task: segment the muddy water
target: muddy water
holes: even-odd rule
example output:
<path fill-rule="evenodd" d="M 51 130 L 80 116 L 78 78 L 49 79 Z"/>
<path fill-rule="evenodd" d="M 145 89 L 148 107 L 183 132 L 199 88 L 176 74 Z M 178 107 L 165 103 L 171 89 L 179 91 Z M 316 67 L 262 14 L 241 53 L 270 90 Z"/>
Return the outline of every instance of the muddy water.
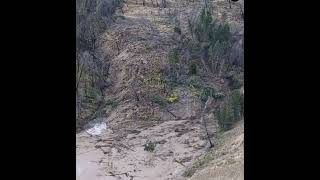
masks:
<path fill-rule="evenodd" d="M 195 158 L 203 154 L 209 145 L 203 137 L 204 133 L 198 120 L 177 120 L 173 121 L 168 121 L 153 127 L 142 128 L 140 134 L 131 134 L 119 141 L 115 140 L 110 143 L 97 141 L 99 139 L 109 139 L 112 135 L 107 131 L 103 133 L 98 137 L 91 137 L 83 133 L 77 134 L 77 180 L 112 180 L 116 179 L 131 180 L 174 180 L 183 179 L 181 175 L 185 169 L 191 162 Z M 156 143 L 155 151 L 151 152 L 145 151 L 143 145 L 149 140 Z M 97 145 L 103 146 L 103 148 L 97 149 Z"/>
<path fill-rule="evenodd" d="M 77 155 L 76 163 L 77 173 L 77 180 L 111 180 L 111 178 L 107 178 L 105 175 L 105 173 L 98 163 L 97 162 L 101 159 L 103 155 L 100 151 L 96 150 L 92 151 L 90 151 L 90 152 L 79 155 Z"/>
<path fill-rule="evenodd" d="M 116 178 L 107 178 L 105 175 L 106 173 L 104 169 L 99 165 L 104 162 L 102 160 L 104 156 L 103 152 L 98 149 L 94 148 L 92 143 L 103 133 L 105 133 L 106 127 L 106 123 L 102 122 L 98 122 L 100 123 L 97 123 L 92 127 L 81 133 L 77 134 L 77 147 L 79 144 L 84 146 L 80 149 L 77 148 L 76 163 L 76 168 L 77 180 L 111 180 Z"/>

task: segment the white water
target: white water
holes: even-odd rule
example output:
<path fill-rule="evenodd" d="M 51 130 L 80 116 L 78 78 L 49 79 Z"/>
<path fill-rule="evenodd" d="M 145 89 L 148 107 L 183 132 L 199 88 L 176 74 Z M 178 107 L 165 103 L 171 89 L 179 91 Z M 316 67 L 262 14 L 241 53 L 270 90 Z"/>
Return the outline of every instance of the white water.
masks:
<path fill-rule="evenodd" d="M 107 128 L 106 123 L 102 122 L 100 123 L 98 123 L 94 125 L 95 126 L 91 128 L 87 130 L 86 131 L 86 132 L 92 135 L 99 135 Z"/>

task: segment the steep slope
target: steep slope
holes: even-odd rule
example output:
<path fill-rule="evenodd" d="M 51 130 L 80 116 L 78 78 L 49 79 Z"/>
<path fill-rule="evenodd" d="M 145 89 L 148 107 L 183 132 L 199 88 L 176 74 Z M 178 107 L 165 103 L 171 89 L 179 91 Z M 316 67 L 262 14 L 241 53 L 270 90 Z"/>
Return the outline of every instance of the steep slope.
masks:
<path fill-rule="evenodd" d="M 223 134 L 218 138 L 217 145 L 212 152 L 208 153 L 213 157 L 213 160 L 209 161 L 204 167 L 196 172 L 189 180 L 240 180 L 244 179 L 244 161 L 243 163 L 244 155 L 244 124 L 242 120 L 241 122 L 236 125 L 235 128 Z"/>
<path fill-rule="evenodd" d="M 119 15 L 115 23 L 99 38 L 97 54 L 103 59 L 110 58 L 110 69 L 108 79 L 111 85 L 105 92 L 106 101 L 110 104 L 117 104 L 112 108 L 105 108 L 104 116 L 98 121 L 107 122 L 107 128 L 102 134 L 95 136 L 90 135 L 85 131 L 77 134 L 77 178 L 85 180 L 106 179 L 125 179 L 146 180 L 185 179 L 183 174 L 196 158 L 207 153 L 209 146 L 204 126 L 201 120 L 204 103 L 195 94 L 194 89 L 184 86 L 179 86 L 169 89 L 163 82 L 165 67 L 168 63 L 169 52 L 173 49 L 175 42 L 175 35 L 174 30 L 176 19 L 180 22 L 182 29 L 187 29 L 186 19 L 201 7 L 201 2 L 168 1 L 170 7 L 161 9 L 152 5 L 148 0 L 145 6 L 132 0 L 127 0 L 124 10 L 124 14 Z M 164 108 L 156 99 L 160 95 L 164 97 L 169 96 L 173 92 L 179 102 L 168 103 Z M 209 80 L 219 91 L 226 88 L 219 78 Z M 213 136 L 218 130 L 216 121 L 211 121 L 208 125 Z M 146 151 L 145 146 L 149 141 L 155 145 L 154 151 Z M 204 119 L 213 119 L 211 114 L 207 113 Z M 210 138 L 216 143 L 216 135 Z M 219 143 L 215 146 L 220 147 Z M 213 107 L 214 103 L 209 105 Z M 223 2 L 217 1 L 218 4 Z"/>

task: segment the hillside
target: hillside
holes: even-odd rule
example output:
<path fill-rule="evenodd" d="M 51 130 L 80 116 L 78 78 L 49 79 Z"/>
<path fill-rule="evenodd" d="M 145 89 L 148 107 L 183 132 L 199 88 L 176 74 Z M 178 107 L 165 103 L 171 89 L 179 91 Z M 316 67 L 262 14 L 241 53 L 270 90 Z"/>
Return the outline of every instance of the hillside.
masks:
<path fill-rule="evenodd" d="M 244 161 L 243 163 L 244 155 L 244 127 L 243 120 L 242 122 L 237 123 L 233 129 L 227 132 L 222 134 L 218 139 L 216 148 L 215 148 L 204 156 L 199 158 L 201 159 L 194 162 L 190 169 L 187 170 L 186 172 L 193 170 L 192 167 L 195 167 L 196 171 L 189 180 L 221 180 L 240 179 L 244 179 Z M 203 162 L 203 165 L 200 166 L 196 163 Z M 207 160 L 210 159 L 210 161 Z"/>
<path fill-rule="evenodd" d="M 240 101 L 243 95 L 243 22 L 238 3 L 233 3 L 231 10 L 227 1 L 140 1 L 129 0 L 119 3 L 106 2 L 120 8 L 114 8 L 98 22 L 105 22 L 110 19 L 94 39 L 94 43 L 79 50 L 79 58 L 86 62 L 78 67 L 87 67 L 79 76 L 79 90 L 77 101 L 79 105 L 77 119 L 77 178 L 86 180 L 105 179 L 165 180 L 170 179 L 211 179 L 228 179 L 229 176 L 235 179 L 243 179 L 243 120 L 239 121 L 243 115 L 243 106 Z M 205 158 L 206 162 L 197 167 L 198 159 Z M 104 9 L 109 6 L 97 5 L 98 8 Z M 215 147 L 210 148 L 208 137 Z M 87 45 L 89 41 L 79 41 Z M 214 158 L 206 158 L 213 153 Z M 98 132 L 97 124 L 101 125 Z"/>

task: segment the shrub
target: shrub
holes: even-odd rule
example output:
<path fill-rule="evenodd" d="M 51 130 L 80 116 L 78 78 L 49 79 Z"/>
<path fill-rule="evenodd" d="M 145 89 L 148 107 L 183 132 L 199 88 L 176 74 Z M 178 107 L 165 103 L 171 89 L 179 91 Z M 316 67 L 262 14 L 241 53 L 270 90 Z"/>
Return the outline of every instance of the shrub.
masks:
<path fill-rule="evenodd" d="M 213 88 L 209 87 L 204 87 L 206 88 L 203 88 L 201 93 L 200 96 L 201 100 L 206 101 L 208 97 L 214 97 L 215 93 L 215 90 Z"/>
<path fill-rule="evenodd" d="M 150 118 L 146 118 L 145 121 L 161 121 L 161 118 L 159 117 L 148 117 Z"/>
<path fill-rule="evenodd" d="M 220 93 L 222 92 L 219 92 L 215 93 L 213 97 L 216 99 L 220 99 L 226 96 L 224 95 L 226 94 Z"/>
<path fill-rule="evenodd" d="M 200 97 L 202 101 L 206 101 L 208 98 L 209 97 L 213 97 L 215 99 L 221 99 L 225 97 L 225 94 L 221 92 L 216 92 L 216 90 L 210 87 L 206 87 L 204 88 L 203 88 L 200 94 Z"/>
<path fill-rule="evenodd" d="M 111 106 L 112 109 L 116 108 L 119 104 L 117 101 L 109 100 L 106 101 L 106 106 Z"/>
<path fill-rule="evenodd" d="M 232 125 L 236 122 L 240 120 L 243 116 L 244 110 L 244 98 L 242 94 L 238 91 L 233 91 L 229 97 L 227 98 L 226 102 L 223 103 L 216 109 L 215 114 L 216 117 L 220 126 L 221 130 L 223 130 L 223 131 L 231 129 Z"/>
<path fill-rule="evenodd" d="M 175 48 L 171 50 L 168 55 L 169 63 L 170 64 L 166 67 L 167 69 L 166 74 L 166 78 L 168 78 L 168 80 L 174 82 L 178 82 L 178 78 L 179 74 L 178 71 L 180 56 L 180 50 L 177 48 Z"/>
<path fill-rule="evenodd" d="M 231 100 L 233 105 L 234 116 L 236 120 L 238 120 L 243 116 L 244 112 L 244 95 L 242 94 L 237 90 L 235 90 L 232 94 Z"/>
<path fill-rule="evenodd" d="M 172 103 L 177 101 L 178 99 L 177 95 L 174 94 L 166 97 L 167 102 Z"/>
<path fill-rule="evenodd" d="M 149 141 L 145 144 L 144 145 L 144 151 L 153 152 L 155 149 L 156 145 L 157 144 L 150 141 Z"/>
<path fill-rule="evenodd" d="M 226 76 L 226 80 L 227 78 L 229 82 L 229 87 L 232 89 L 236 89 L 240 88 L 243 84 L 243 78 L 241 73 L 232 71 Z"/>
<path fill-rule="evenodd" d="M 85 99 L 84 97 L 84 102 L 88 102 L 93 103 L 101 101 L 102 95 L 101 90 L 100 92 L 97 88 L 90 86 L 88 88 L 87 86 L 86 92 Z"/>
<path fill-rule="evenodd" d="M 120 19 L 124 20 L 125 18 L 125 16 L 121 15 L 114 15 L 113 18 L 116 19 Z"/>
<path fill-rule="evenodd" d="M 204 83 L 200 76 L 197 76 L 193 75 L 189 77 L 186 82 L 187 84 L 194 87 L 195 88 L 202 88 Z"/>
<path fill-rule="evenodd" d="M 192 166 L 186 169 L 183 174 L 184 177 L 190 177 L 198 170 L 200 170 L 206 166 L 210 161 L 214 160 L 214 154 L 211 152 L 210 152 L 204 156 L 197 159 L 192 165 Z"/>
<path fill-rule="evenodd" d="M 189 67 L 189 75 L 196 75 L 197 73 L 197 66 L 195 62 L 190 62 Z"/>
<path fill-rule="evenodd" d="M 170 52 L 169 57 L 169 61 L 171 65 L 175 65 L 179 62 L 180 56 L 180 54 L 178 48 L 175 48 Z"/>
<path fill-rule="evenodd" d="M 181 30 L 180 27 L 176 27 L 178 26 L 174 27 L 174 32 L 179 33 L 177 34 L 181 34 Z"/>
<path fill-rule="evenodd" d="M 220 107 L 216 110 L 216 116 L 218 120 L 219 125 L 222 131 L 225 131 L 230 129 L 233 123 L 232 124 L 233 118 L 233 113 L 231 108 L 229 104 L 226 104 Z"/>
<path fill-rule="evenodd" d="M 161 106 L 162 107 L 166 106 L 167 104 L 167 103 L 164 98 L 158 95 L 153 95 L 155 96 L 152 96 L 151 100 L 152 102 L 157 104 Z"/>
<path fill-rule="evenodd" d="M 203 8 L 199 18 L 193 18 L 197 20 L 193 21 L 189 20 L 189 29 L 192 36 L 192 40 L 188 48 L 189 48 L 192 57 L 195 55 L 202 59 L 201 60 L 202 65 L 207 71 L 211 71 L 211 73 L 219 73 L 220 76 L 226 69 L 232 61 L 229 59 L 233 42 L 233 38 L 228 24 L 223 22 L 219 22 L 213 18 L 209 7 L 207 8 Z"/>

